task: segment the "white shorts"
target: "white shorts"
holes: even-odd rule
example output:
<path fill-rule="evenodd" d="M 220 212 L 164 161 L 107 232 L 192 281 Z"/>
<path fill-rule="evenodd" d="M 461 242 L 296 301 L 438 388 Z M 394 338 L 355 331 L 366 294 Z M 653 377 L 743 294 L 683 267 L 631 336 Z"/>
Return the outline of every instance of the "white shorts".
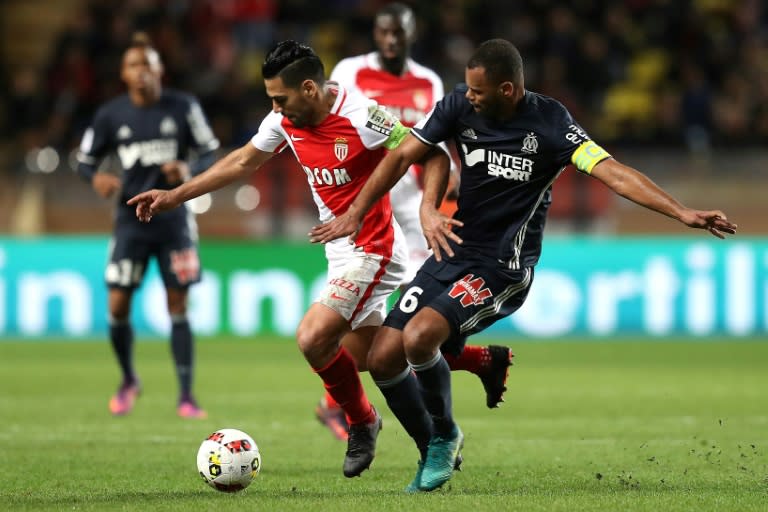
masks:
<path fill-rule="evenodd" d="M 325 244 L 325 251 L 328 262 L 328 280 L 316 302 L 326 305 L 340 314 L 349 321 L 352 329 L 373 325 L 381 325 L 387 313 L 387 299 L 401 284 L 405 276 L 406 266 L 406 253 L 404 236 L 397 224 L 393 223 L 395 227 L 395 242 L 390 259 L 379 254 L 366 253 L 348 242 L 347 237 Z"/>
<path fill-rule="evenodd" d="M 421 201 L 423 194 L 418 184 L 417 179 L 413 171 L 409 169 L 390 191 L 390 199 L 394 216 L 397 222 L 401 227 L 405 237 L 408 253 L 408 264 L 404 282 L 408 283 L 414 278 L 416 273 L 425 261 L 431 254 L 424 236 L 420 221 L 419 212 Z"/>

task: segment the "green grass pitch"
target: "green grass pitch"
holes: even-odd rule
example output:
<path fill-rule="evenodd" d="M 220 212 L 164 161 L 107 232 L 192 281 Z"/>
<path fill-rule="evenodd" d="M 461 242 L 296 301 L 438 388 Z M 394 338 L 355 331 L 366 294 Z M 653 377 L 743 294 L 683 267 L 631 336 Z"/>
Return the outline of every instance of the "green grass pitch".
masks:
<path fill-rule="evenodd" d="M 417 453 L 366 374 L 362 377 L 372 399 L 385 416 L 376 459 L 360 479 L 344 479 L 341 468 L 345 447 L 315 421 L 312 409 L 321 395 L 320 379 L 311 373 L 292 340 L 259 338 L 250 340 L 206 339 L 198 341 L 196 383 L 198 398 L 211 416 L 206 420 L 183 420 L 175 416 L 176 385 L 167 341 L 138 343 L 135 360 L 145 388 L 131 416 L 110 418 L 106 404 L 117 383 L 117 371 L 107 342 L 0 342 L 0 452 L 3 467 L 0 483 L 0 510 L 282 511 L 580 511 L 767 511 L 768 503 L 768 344 L 765 340 L 547 341 L 508 340 L 516 354 L 505 405 L 495 411 L 486 409 L 480 380 L 461 371 L 453 374 L 455 414 L 466 435 L 463 469 L 440 491 L 412 496 L 402 491 L 415 473 Z M 200 442 L 211 431 L 225 427 L 241 428 L 253 436 L 263 455 L 263 471 L 246 491 L 230 496 L 207 487 L 196 473 L 195 456 Z"/>

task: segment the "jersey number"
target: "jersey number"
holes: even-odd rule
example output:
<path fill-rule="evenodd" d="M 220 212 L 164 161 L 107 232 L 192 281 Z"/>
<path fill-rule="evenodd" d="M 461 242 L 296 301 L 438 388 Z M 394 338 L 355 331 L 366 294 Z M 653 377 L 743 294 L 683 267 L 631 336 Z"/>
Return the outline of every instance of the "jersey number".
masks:
<path fill-rule="evenodd" d="M 107 266 L 105 274 L 105 278 L 108 284 L 111 284 L 126 287 L 136 285 L 140 283 L 143 277 L 144 268 L 142 264 L 126 259 L 122 259 L 116 262 L 110 262 Z"/>
<path fill-rule="evenodd" d="M 405 292 L 400 301 L 399 308 L 402 312 L 410 314 L 414 312 L 418 307 L 418 299 L 419 295 L 423 293 L 423 289 L 419 287 L 415 286 L 410 288 Z"/>

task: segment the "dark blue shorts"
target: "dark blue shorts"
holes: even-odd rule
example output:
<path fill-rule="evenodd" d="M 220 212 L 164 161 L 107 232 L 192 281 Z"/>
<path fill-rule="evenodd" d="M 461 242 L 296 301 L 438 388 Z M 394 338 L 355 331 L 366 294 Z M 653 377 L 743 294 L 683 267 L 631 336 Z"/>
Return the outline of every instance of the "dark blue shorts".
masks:
<path fill-rule="evenodd" d="M 444 260 L 438 263 L 433 256 L 426 261 L 409 286 L 402 294 L 384 321 L 384 325 L 401 330 L 406 324 L 422 307 L 429 306 L 445 317 L 451 327 L 451 335 L 441 348 L 443 352 L 458 354 L 462 351 L 467 337 L 483 330 L 498 320 L 512 314 L 524 303 L 533 280 L 533 267 L 511 270 L 495 260 L 477 258 Z"/>
<path fill-rule="evenodd" d="M 118 223 L 109 247 L 109 257 L 105 274 L 105 280 L 109 288 L 134 289 L 141 284 L 150 258 L 154 257 L 157 262 L 162 280 L 166 288 L 183 289 L 200 281 L 201 271 L 197 245 L 186 226 L 158 226 L 123 224 Z"/>

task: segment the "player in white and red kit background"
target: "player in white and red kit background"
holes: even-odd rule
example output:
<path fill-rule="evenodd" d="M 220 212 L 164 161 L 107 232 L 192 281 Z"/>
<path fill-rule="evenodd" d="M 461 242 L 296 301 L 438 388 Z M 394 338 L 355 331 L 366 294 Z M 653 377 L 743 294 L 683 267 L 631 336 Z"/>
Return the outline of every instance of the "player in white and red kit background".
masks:
<path fill-rule="evenodd" d="M 357 90 L 375 101 L 397 117 L 404 126 L 412 127 L 424 118 L 444 95 L 444 85 L 438 74 L 410 57 L 410 50 L 416 35 L 416 20 L 413 10 L 405 4 L 397 2 L 385 5 L 374 15 L 373 39 L 377 49 L 369 53 L 342 59 L 331 72 L 330 79 L 350 90 Z M 423 233 L 419 216 L 419 207 L 422 198 L 420 166 L 414 164 L 390 191 L 390 200 L 395 218 L 403 230 L 408 247 L 408 267 L 403 285 L 407 285 L 431 253 Z M 486 392 L 486 406 L 495 408 L 502 399 L 512 354 L 509 348 L 497 345 L 485 346 L 467 345 L 461 355 L 445 354 L 452 370 L 467 370 L 479 376 Z M 316 408 L 316 417 L 341 439 L 345 438 L 344 416 L 330 395 L 325 395 Z"/>
<path fill-rule="evenodd" d="M 152 190 L 133 197 L 127 204 L 135 205 L 138 219 L 146 223 L 156 214 L 176 207 L 190 199 L 220 188 L 255 171 L 275 154 L 289 147 L 304 170 L 322 222 L 327 222 L 347 209 L 387 150 L 395 147 L 409 132 L 396 118 L 359 93 L 326 81 L 323 65 L 312 49 L 294 41 L 282 41 L 268 54 L 262 68 L 267 94 L 272 102 L 273 111 L 265 117 L 252 140 L 220 160 L 205 173 L 170 191 Z M 361 224 L 362 237 L 353 246 L 346 239 L 327 245 L 328 275 L 326 286 L 301 320 L 296 335 L 298 345 L 308 363 L 323 381 L 326 390 L 342 408 L 349 423 L 348 443 L 343 470 L 346 477 L 358 476 L 370 465 L 375 453 L 375 445 L 382 419 L 367 398 L 358 373 L 359 364 L 364 365 L 372 337 L 385 317 L 387 298 L 403 281 L 407 259 L 403 234 L 393 218 L 388 196 L 377 202 Z M 437 151 L 426 165 L 447 166 L 449 159 L 443 151 Z"/>
<path fill-rule="evenodd" d="M 404 126 L 412 127 L 425 117 L 444 94 L 443 82 L 435 72 L 413 60 L 408 54 L 415 37 L 415 18 L 412 10 L 401 3 L 389 4 L 376 14 L 374 20 L 373 37 L 377 50 L 366 54 L 346 58 L 340 61 L 331 72 L 330 79 L 351 90 L 356 89 L 383 106 L 398 118 Z M 418 166 L 412 166 L 409 170 L 390 192 L 390 196 L 394 215 L 406 236 L 409 254 L 409 266 L 406 282 L 410 281 L 430 253 L 423 235 L 419 218 L 419 205 L 421 200 L 420 173 Z"/>

